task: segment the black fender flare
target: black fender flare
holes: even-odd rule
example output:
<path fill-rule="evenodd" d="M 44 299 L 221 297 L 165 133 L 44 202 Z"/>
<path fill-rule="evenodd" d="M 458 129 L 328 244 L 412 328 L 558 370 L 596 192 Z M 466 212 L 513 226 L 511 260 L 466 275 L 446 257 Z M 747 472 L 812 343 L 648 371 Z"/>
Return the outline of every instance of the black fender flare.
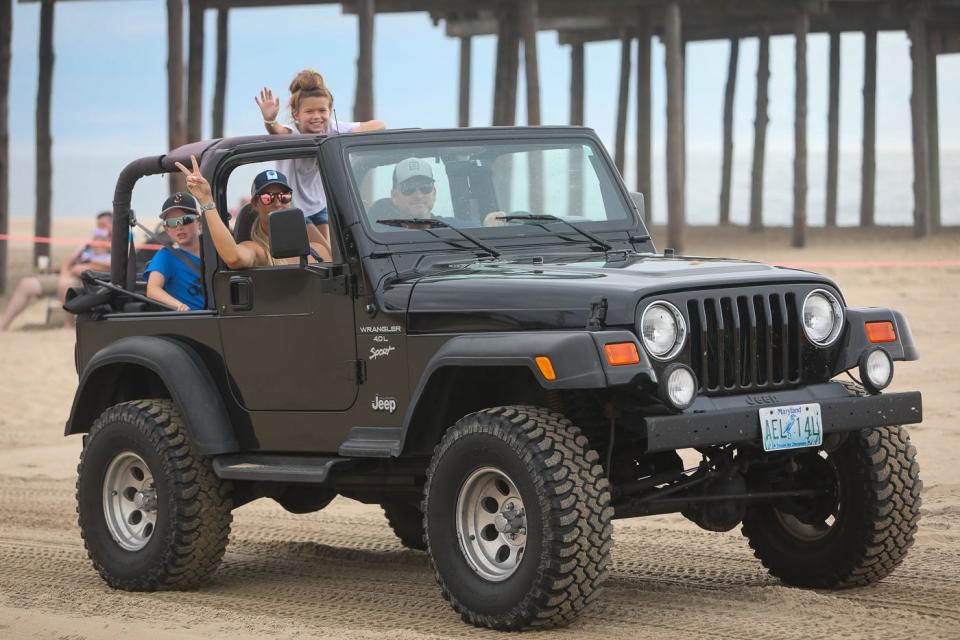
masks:
<path fill-rule="evenodd" d="M 160 379 L 179 409 L 187 431 L 197 452 L 203 455 L 215 455 L 240 451 L 228 412 L 215 382 L 196 350 L 179 340 L 155 336 L 131 336 L 113 342 L 96 353 L 83 370 L 65 430 L 65 435 L 87 432 L 100 413 L 109 406 L 125 399 L 115 386 L 117 375 L 131 365 L 150 371 Z"/>
<path fill-rule="evenodd" d="M 879 347 L 885 350 L 894 361 L 914 361 L 919 359 L 919 351 L 915 344 L 910 328 L 903 314 L 895 310 L 884 308 L 846 308 L 845 313 L 846 322 L 844 343 L 833 368 L 836 374 L 857 367 L 863 352 L 873 347 Z M 865 322 L 887 321 L 892 322 L 896 337 L 895 341 L 875 344 L 870 342 L 866 335 Z"/>
<path fill-rule="evenodd" d="M 499 367 L 508 366 L 528 368 L 543 389 L 596 389 L 629 384 L 639 376 L 644 376 L 655 383 L 656 376 L 648 358 L 634 333 L 627 330 L 605 331 L 571 331 L 475 334 L 455 337 L 446 342 L 432 357 L 423 370 L 404 417 L 398 449 L 393 454 L 398 455 L 403 449 L 412 422 L 423 395 L 434 375 L 442 375 L 441 369 L 448 367 Z M 611 366 L 603 356 L 605 344 L 634 342 L 641 361 L 634 365 Z M 556 375 L 555 380 L 546 380 L 535 361 L 538 356 L 549 356 Z"/>

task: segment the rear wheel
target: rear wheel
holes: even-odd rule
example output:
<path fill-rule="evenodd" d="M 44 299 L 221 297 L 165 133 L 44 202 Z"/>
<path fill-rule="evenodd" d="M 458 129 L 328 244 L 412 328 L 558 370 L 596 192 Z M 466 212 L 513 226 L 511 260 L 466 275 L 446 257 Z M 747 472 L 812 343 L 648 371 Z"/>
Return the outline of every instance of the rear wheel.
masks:
<path fill-rule="evenodd" d="M 231 520 L 230 483 L 220 481 L 213 472 L 210 459 L 195 454 L 186 435 L 179 413 L 170 399 L 128 401 L 109 408 L 97 419 L 86 438 L 78 468 L 77 501 L 80 528 L 89 557 L 102 578 L 112 587 L 132 591 L 146 591 L 193 588 L 207 580 L 220 564 L 227 544 Z"/>
<path fill-rule="evenodd" d="M 426 550 L 427 546 L 424 538 L 423 515 L 418 504 L 403 502 L 386 502 L 381 504 L 389 525 L 403 546 L 407 548 L 421 551 Z"/>
<path fill-rule="evenodd" d="M 913 541 L 920 515 L 921 487 L 916 452 L 902 426 L 850 432 L 845 443 L 833 452 L 812 453 L 797 458 L 800 474 L 833 484 L 828 501 L 797 502 L 789 507 L 765 505 L 748 508 L 742 530 L 756 556 L 771 573 L 789 585 L 818 588 L 840 588 L 872 584 L 887 576 L 901 563 Z"/>
<path fill-rule="evenodd" d="M 478 626 L 510 630 L 559 626 L 573 620 L 596 595 L 607 574 L 612 533 L 609 484 L 587 438 L 563 416 L 537 407 L 500 407 L 468 415 L 448 430 L 436 449 L 427 474 L 424 504 L 427 542 L 433 568 L 444 596 L 466 621 Z"/>

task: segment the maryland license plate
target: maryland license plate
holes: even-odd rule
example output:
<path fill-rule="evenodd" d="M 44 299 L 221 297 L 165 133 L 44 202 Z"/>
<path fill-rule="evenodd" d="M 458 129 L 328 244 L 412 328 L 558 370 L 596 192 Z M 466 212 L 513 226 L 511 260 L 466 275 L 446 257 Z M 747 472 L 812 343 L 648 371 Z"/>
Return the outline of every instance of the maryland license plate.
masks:
<path fill-rule="evenodd" d="M 822 443 L 822 426 L 820 405 L 815 403 L 759 409 L 759 414 L 764 451 L 772 451 L 808 447 L 819 447 Z"/>

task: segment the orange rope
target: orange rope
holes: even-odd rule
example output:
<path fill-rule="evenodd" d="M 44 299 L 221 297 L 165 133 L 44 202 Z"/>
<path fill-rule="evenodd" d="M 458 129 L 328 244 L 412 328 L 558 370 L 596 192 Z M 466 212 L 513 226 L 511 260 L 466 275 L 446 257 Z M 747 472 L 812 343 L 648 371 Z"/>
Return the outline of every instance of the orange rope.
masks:
<path fill-rule="evenodd" d="M 98 247 L 112 247 L 111 241 L 88 240 L 65 238 L 39 237 L 29 236 L 20 236 L 4 234 L 0 234 L 0 241 L 7 240 L 7 241 L 49 244 L 70 245 L 75 246 L 82 245 L 86 245 Z M 136 245 L 138 249 L 153 249 L 158 250 L 164 247 L 163 245 L 151 244 Z"/>

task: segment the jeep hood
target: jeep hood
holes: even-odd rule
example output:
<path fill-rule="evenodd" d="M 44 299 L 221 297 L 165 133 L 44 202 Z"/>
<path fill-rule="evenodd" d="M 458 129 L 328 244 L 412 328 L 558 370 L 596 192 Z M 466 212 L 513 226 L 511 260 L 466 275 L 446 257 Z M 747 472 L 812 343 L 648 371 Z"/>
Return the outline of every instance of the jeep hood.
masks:
<path fill-rule="evenodd" d="M 551 258 L 545 257 L 542 264 L 528 259 L 440 265 L 430 271 L 407 275 L 400 279 L 414 286 L 408 302 L 408 332 L 519 330 L 584 328 L 592 303 L 603 298 L 607 304 L 606 325 L 630 326 L 634 323 L 636 306 L 642 299 L 653 295 L 701 289 L 790 284 L 807 282 L 837 287 L 829 278 L 808 272 L 745 261 L 694 257 L 672 258 L 645 254 L 628 256 L 618 260 L 606 261 L 603 256 Z"/>

